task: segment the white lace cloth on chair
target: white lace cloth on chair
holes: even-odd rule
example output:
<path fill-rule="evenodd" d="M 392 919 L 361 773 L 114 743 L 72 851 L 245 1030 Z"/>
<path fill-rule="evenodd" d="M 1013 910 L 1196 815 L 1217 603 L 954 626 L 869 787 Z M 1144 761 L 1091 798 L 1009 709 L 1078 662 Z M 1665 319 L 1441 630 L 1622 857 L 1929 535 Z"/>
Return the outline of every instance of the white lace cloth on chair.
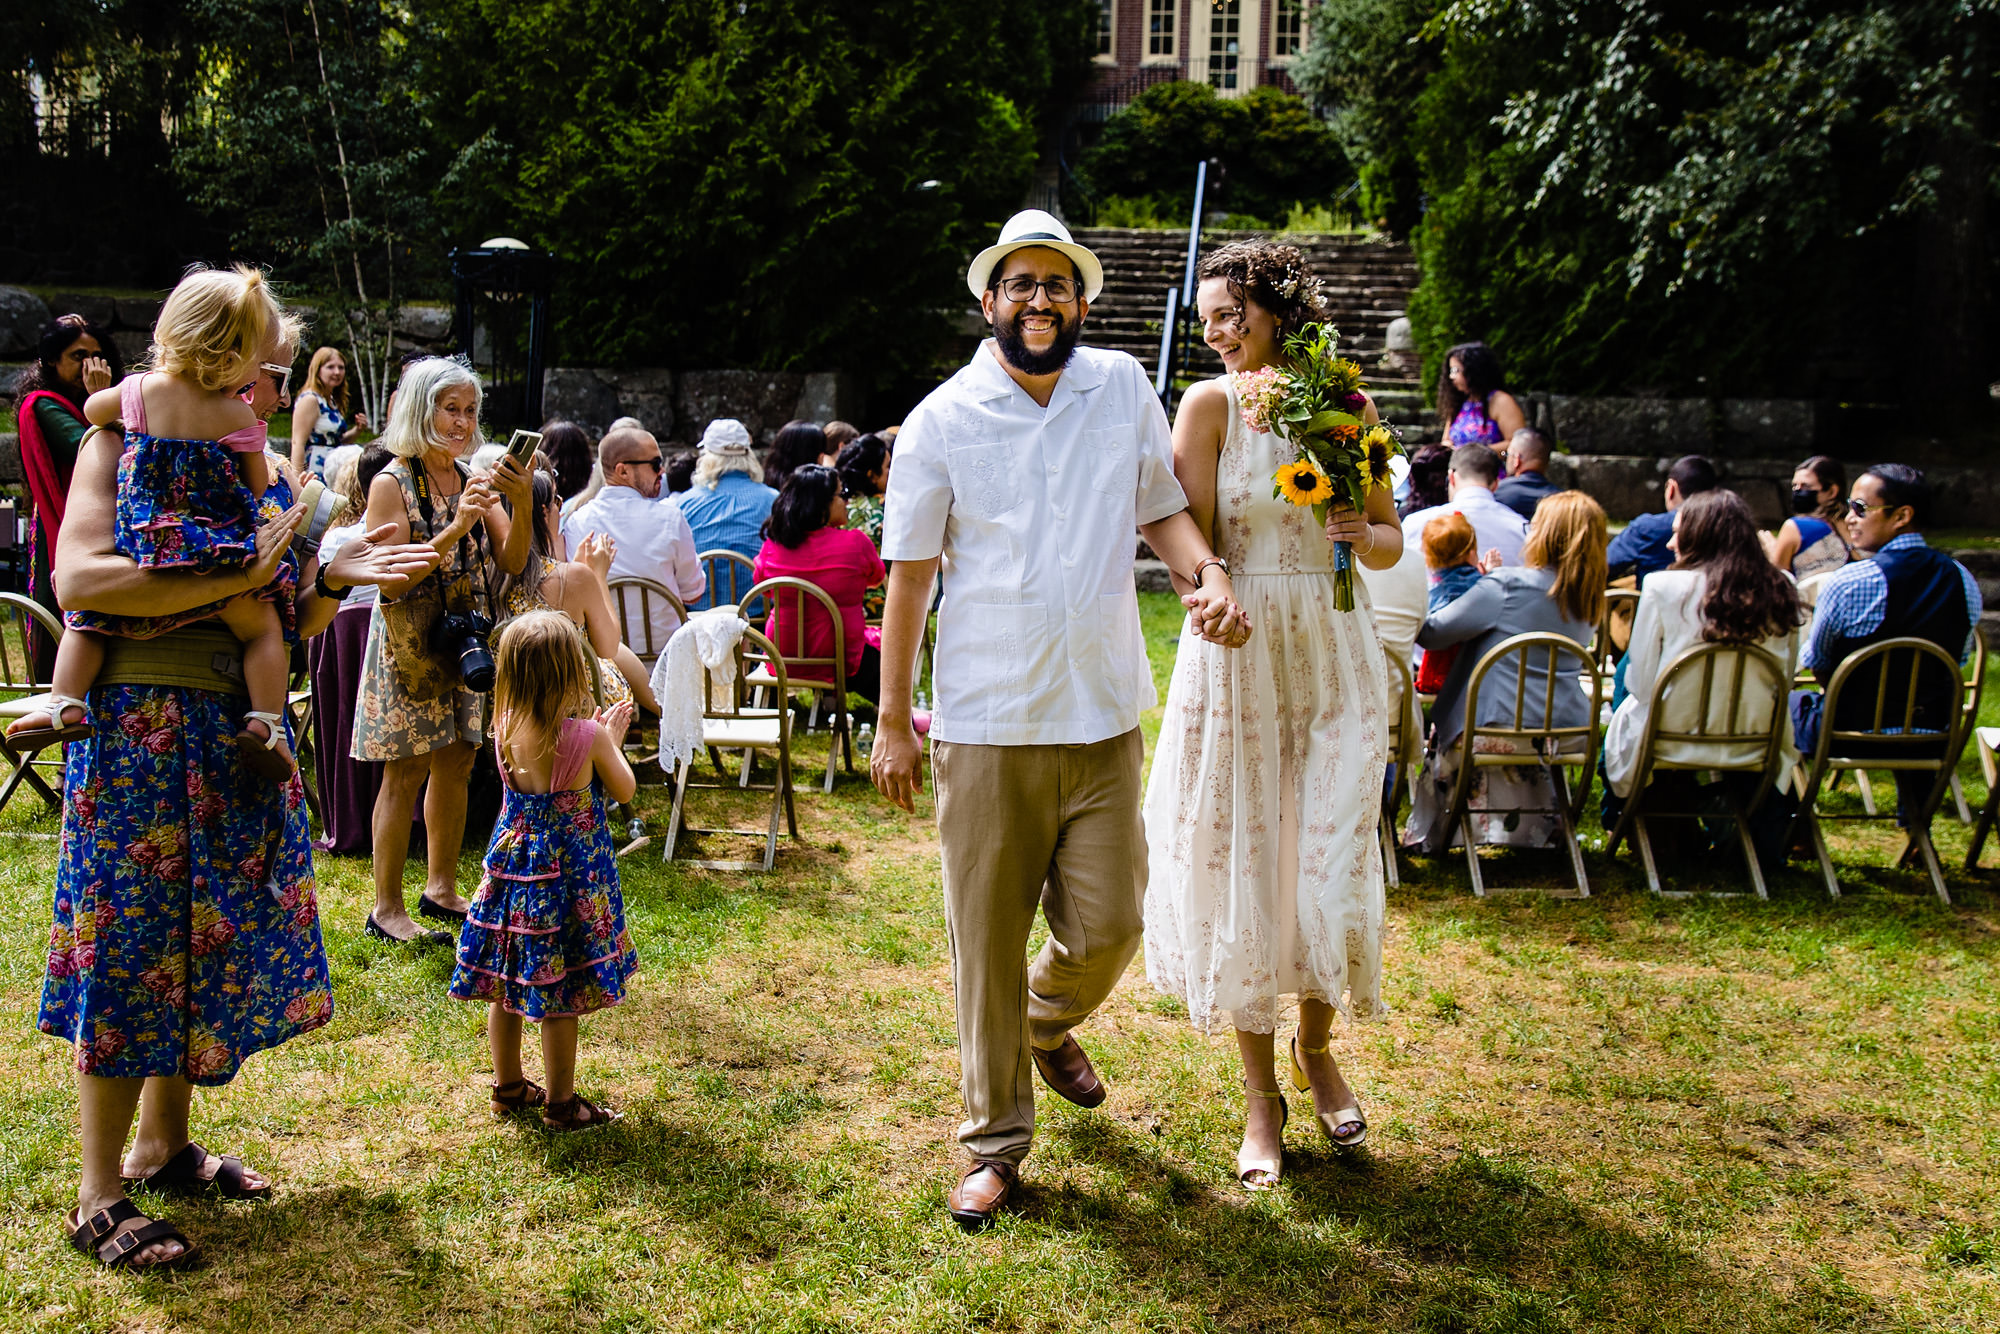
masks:
<path fill-rule="evenodd" d="M 735 679 L 737 646 L 748 625 L 731 606 L 694 613 L 675 631 L 656 663 L 650 684 L 661 705 L 659 764 L 670 778 L 680 764 L 690 762 L 703 743 L 703 668 L 710 670 L 712 687 L 720 692 L 730 689 Z"/>

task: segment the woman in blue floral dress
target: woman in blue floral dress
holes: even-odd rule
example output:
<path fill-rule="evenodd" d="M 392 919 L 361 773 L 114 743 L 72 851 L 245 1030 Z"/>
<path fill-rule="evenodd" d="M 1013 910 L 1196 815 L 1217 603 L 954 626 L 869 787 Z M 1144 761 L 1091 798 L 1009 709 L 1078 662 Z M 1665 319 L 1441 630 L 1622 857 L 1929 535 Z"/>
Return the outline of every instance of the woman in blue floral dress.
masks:
<path fill-rule="evenodd" d="M 233 1157 L 213 1155 L 188 1137 L 191 1089 L 228 1083 L 248 1056 L 329 1022 L 332 1007 L 299 780 L 276 786 L 250 777 L 234 739 L 241 703 L 226 680 L 206 685 L 121 683 L 113 663 L 88 695 L 93 737 L 68 747 L 65 809 L 40 1029 L 75 1045 L 84 1159 L 76 1209 L 64 1222 L 75 1246 L 107 1267 L 180 1264 L 194 1252 L 178 1228 L 151 1220 L 123 1196 L 127 1185 L 240 1199 L 267 1194 L 271 1182 Z M 87 438 L 79 456 L 56 572 L 66 605 L 114 615 L 167 615 L 275 582 L 300 635 L 311 636 L 328 624 L 346 585 L 374 582 L 396 592 L 436 561 L 424 548 L 348 546 L 330 570 L 299 566 L 287 547 L 301 517 L 287 475 L 274 480 L 260 501 L 259 558 L 240 573 L 141 568 L 117 552 L 113 518 L 120 444 L 114 431 Z M 282 379 L 260 372 L 251 403 L 262 417 L 283 403 Z M 290 347 L 273 344 L 267 361 L 286 364 Z M 129 1153 L 119 1160 L 136 1110 L 140 1121 Z M 200 679 L 185 669 L 160 675 Z"/>

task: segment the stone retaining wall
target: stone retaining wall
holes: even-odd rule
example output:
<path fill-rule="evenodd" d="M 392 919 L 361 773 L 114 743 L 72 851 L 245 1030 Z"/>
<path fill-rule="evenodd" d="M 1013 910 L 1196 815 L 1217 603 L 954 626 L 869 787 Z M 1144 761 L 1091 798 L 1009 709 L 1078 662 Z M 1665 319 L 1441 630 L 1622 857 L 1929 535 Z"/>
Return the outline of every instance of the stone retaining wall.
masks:
<path fill-rule="evenodd" d="M 559 367 L 550 369 L 544 377 L 544 411 L 548 418 L 568 418 L 600 435 L 618 416 L 635 416 L 663 442 L 692 446 L 712 419 L 733 418 L 742 421 L 760 446 L 768 446 L 784 423 L 796 419 L 823 422 L 836 419 L 853 421 L 864 407 L 858 382 L 840 372 L 805 373 L 740 370 L 692 370 Z"/>

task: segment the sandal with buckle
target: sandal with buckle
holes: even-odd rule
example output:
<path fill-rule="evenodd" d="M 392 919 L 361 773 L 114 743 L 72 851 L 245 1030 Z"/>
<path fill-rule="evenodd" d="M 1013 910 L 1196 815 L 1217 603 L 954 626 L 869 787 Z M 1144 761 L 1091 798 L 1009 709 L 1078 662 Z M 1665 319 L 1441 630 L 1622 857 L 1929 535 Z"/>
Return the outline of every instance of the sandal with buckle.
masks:
<path fill-rule="evenodd" d="M 1281 1110 L 1279 1156 L 1271 1159 L 1248 1158 L 1239 1148 L 1236 1160 L 1237 1173 L 1240 1184 L 1248 1191 L 1259 1192 L 1271 1189 L 1282 1179 L 1282 1136 L 1289 1119 L 1289 1106 L 1281 1090 L 1265 1090 L 1252 1087 L 1244 1080 L 1245 1093 L 1253 1097 L 1279 1101 Z"/>
<path fill-rule="evenodd" d="M 119 1200 L 82 1221 L 74 1208 L 64 1215 L 63 1224 L 73 1247 L 105 1268 L 162 1269 L 177 1269 L 194 1262 L 198 1253 L 182 1232 L 170 1222 L 152 1220 L 128 1200 Z M 177 1242 L 184 1248 L 180 1254 L 164 1260 L 138 1262 L 135 1257 L 151 1245 L 167 1241 Z"/>
<path fill-rule="evenodd" d="M 1329 1114 L 1316 1112 L 1316 1119 L 1328 1139 L 1337 1149 L 1358 1149 L 1366 1142 L 1367 1122 L 1358 1102 Z M 1329 1049 L 1328 1044 L 1315 1048 L 1302 1048 L 1295 1034 L 1291 1042 L 1291 1062 L 1293 1082 L 1300 1092 L 1310 1092 L 1311 1084 L 1300 1062 L 1300 1055 L 1324 1055 Z"/>
<path fill-rule="evenodd" d="M 558 1133 L 569 1133 L 593 1130 L 610 1124 L 622 1118 L 622 1113 L 594 1102 L 580 1094 L 575 1093 L 561 1101 L 549 1101 L 541 1114 L 542 1123 L 547 1128 Z"/>
<path fill-rule="evenodd" d="M 491 1109 L 494 1116 L 505 1117 L 527 1110 L 546 1107 L 548 1103 L 547 1090 L 533 1081 L 524 1077 L 504 1084 L 497 1083 L 491 1084 Z"/>
<path fill-rule="evenodd" d="M 201 1176 L 201 1169 L 212 1155 L 200 1144 L 191 1141 L 156 1170 L 148 1174 L 122 1176 L 127 1187 L 146 1189 L 163 1195 L 188 1197 L 210 1195 L 233 1200 L 258 1199 L 270 1194 L 273 1184 L 268 1180 L 258 1186 L 248 1185 L 243 1159 L 232 1155 L 219 1155 L 219 1166 L 212 1176 Z"/>
<path fill-rule="evenodd" d="M 37 726 L 28 726 L 26 717 L 18 720 L 6 730 L 5 737 L 8 747 L 21 751 L 38 751 L 52 745 L 88 739 L 92 734 L 90 706 L 84 699 L 53 693 L 47 696 L 48 723 Z M 83 721 L 75 723 L 64 723 L 61 716 L 73 708 L 80 712 Z"/>
<path fill-rule="evenodd" d="M 236 734 L 235 742 L 245 765 L 254 774 L 269 781 L 282 783 L 289 780 L 297 771 L 297 763 L 288 750 L 282 751 L 278 749 L 284 739 L 283 718 L 279 713 L 247 710 L 244 716 L 246 724 L 252 720 L 264 722 L 267 728 L 267 736 L 260 737 L 246 727 Z"/>

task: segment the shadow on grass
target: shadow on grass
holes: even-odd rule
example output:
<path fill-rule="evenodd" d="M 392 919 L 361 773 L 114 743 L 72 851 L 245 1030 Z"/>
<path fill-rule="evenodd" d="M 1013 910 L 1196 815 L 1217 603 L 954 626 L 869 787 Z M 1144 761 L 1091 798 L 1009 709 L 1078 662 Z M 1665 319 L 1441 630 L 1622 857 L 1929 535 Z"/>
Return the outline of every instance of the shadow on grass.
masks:
<path fill-rule="evenodd" d="M 1076 1231 L 1122 1256 L 1136 1280 L 1173 1284 L 1187 1300 L 1199 1297 L 1224 1328 L 1263 1328 L 1310 1319 L 1367 1320 L 1378 1326 L 1448 1334 L 1638 1326 L 1650 1330 L 1815 1331 L 1881 1328 L 1884 1312 L 1833 1276 L 1728 1273 L 1668 1238 L 1612 1221 L 1538 1182 L 1516 1163 L 1466 1153 L 1450 1160 L 1336 1154 L 1325 1146 L 1287 1151 L 1286 1184 L 1276 1193 L 1255 1197 L 1216 1193 L 1182 1173 L 1155 1144 L 1109 1118 L 1091 1117 L 1059 1130 L 1077 1156 L 1138 1187 L 1029 1191 L 1026 1218 L 1049 1228 Z"/>

